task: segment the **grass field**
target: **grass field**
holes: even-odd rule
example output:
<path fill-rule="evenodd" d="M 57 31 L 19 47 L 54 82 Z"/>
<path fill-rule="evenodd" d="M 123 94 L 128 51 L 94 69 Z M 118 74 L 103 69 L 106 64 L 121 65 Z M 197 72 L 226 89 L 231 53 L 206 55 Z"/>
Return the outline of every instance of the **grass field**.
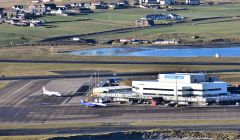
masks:
<path fill-rule="evenodd" d="M 21 76 L 42 75 L 55 75 L 57 74 L 50 71 L 67 71 L 88 70 L 109 70 L 115 72 L 164 72 L 171 71 L 169 72 L 180 71 L 184 72 L 187 71 L 201 71 L 203 72 L 207 70 L 212 70 L 231 69 L 235 69 L 239 70 L 240 66 L 231 66 L 233 67 L 227 66 L 221 66 L 221 68 L 218 67 L 220 66 L 193 66 L 167 65 L 114 65 L 108 64 L 110 65 L 90 64 L 34 64 L 14 63 L 1 63 L 0 66 L 0 70 L 2 75 L 7 76 Z"/>
<path fill-rule="evenodd" d="M 109 34 L 100 36 L 93 37 L 101 40 L 101 38 L 116 39 L 124 37 L 136 37 L 144 39 L 150 39 L 152 40 L 158 38 L 176 38 L 186 40 L 189 42 L 193 41 L 202 40 L 206 42 L 210 40 L 223 38 L 224 39 L 240 40 L 240 31 L 236 30 L 236 29 L 240 28 L 239 22 L 240 18 L 230 18 L 232 17 L 240 15 L 239 6 L 238 4 L 234 5 L 210 6 L 200 6 L 188 7 L 187 6 L 188 10 L 176 11 L 173 12 L 188 18 L 188 20 L 201 18 L 224 17 L 221 19 L 213 19 L 215 20 L 208 19 L 201 21 L 194 21 L 182 24 L 179 24 L 168 27 L 162 27 L 151 29 L 146 29 L 134 31 L 129 33 L 125 33 L 110 35 Z M 120 17 L 120 16 L 131 12 L 131 16 L 135 15 L 137 17 L 138 14 L 144 15 L 152 13 L 170 13 L 165 11 L 148 9 L 135 9 L 132 12 L 133 9 L 127 9 L 129 10 L 115 11 L 111 14 L 114 15 L 117 11 L 116 17 Z M 197 40 L 191 38 L 193 35 L 197 35 L 201 37 Z M 128 19 L 130 21 L 134 19 Z"/>
<path fill-rule="evenodd" d="M 119 26 L 113 24 L 111 25 L 107 24 L 107 25 L 91 21 L 81 21 L 82 19 L 81 18 L 73 17 L 60 17 L 56 16 L 56 17 L 51 16 L 49 17 L 44 17 L 43 19 L 47 22 L 56 27 L 52 28 L 46 28 L 42 27 L 36 28 L 24 27 L 20 27 L 9 25 L 5 25 L 7 24 L 0 25 L 0 34 L 1 32 L 0 39 L 0 44 L 9 45 L 11 44 L 11 40 L 13 44 L 30 43 L 36 43 L 36 42 L 49 37 L 59 36 L 66 35 L 73 35 L 89 33 L 98 31 L 102 31 L 111 29 L 115 29 Z M 79 20 L 80 18 L 80 21 L 76 21 Z"/>
<path fill-rule="evenodd" d="M 159 38 L 171 39 L 174 38 L 178 39 L 185 40 L 185 42 L 189 42 L 193 41 L 202 40 L 207 43 L 209 41 L 216 39 L 220 39 L 239 40 L 240 38 L 240 31 L 236 30 L 236 29 L 240 28 L 240 26 L 239 21 L 229 21 L 228 23 L 224 22 L 212 23 L 188 24 L 175 25 L 170 27 L 159 28 L 155 29 L 148 29 L 137 31 L 135 31 L 131 33 L 120 34 L 109 36 L 107 36 L 95 37 L 100 39 L 106 37 L 110 39 L 115 39 L 123 37 L 122 36 L 127 37 L 136 36 L 134 37 L 142 38 L 146 38 L 152 40 Z M 192 39 L 192 35 L 193 36 L 196 35 L 200 37 L 199 39 Z"/>
<path fill-rule="evenodd" d="M 40 19 L 45 20 L 47 24 L 53 28 L 38 27 L 40 28 L 21 27 L 17 27 L 12 25 L 8 25 L 4 24 L 0 25 L 0 45 L 11 45 L 11 41 L 13 44 L 30 43 L 35 43 L 46 38 L 51 37 L 67 35 L 72 35 L 85 34 L 100 31 L 130 27 L 134 27 L 134 21 L 139 18 L 143 17 L 148 14 L 159 13 L 163 14 L 172 12 L 180 15 L 185 17 L 189 20 L 199 18 L 203 18 L 222 17 L 222 19 L 206 20 L 190 22 L 182 24 L 175 25 L 170 27 L 162 27 L 151 29 L 145 29 L 128 33 L 106 34 L 101 35 L 97 36 L 92 36 L 88 37 L 100 40 L 112 39 L 116 39 L 129 36 L 130 37 L 148 38 L 153 39 L 161 37 L 166 38 L 179 38 L 188 41 L 188 42 L 202 40 L 207 42 L 209 40 L 222 38 L 227 39 L 235 40 L 236 41 L 240 40 L 240 31 L 236 29 L 240 28 L 240 24 L 238 24 L 240 18 L 230 18 L 235 16 L 239 16 L 240 14 L 239 8 L 240 4 L 224 4 L 226 5 L 203 6 L 182 6 L 189 10 L 182 10 L 167 12 L 161 9 L 144 9 L 136 8 L 113 10 L 96 10 L 95 13 L 87 15 L 79 15 L 71 17 L 53 16 L 46 16 Z M 192 40 L 190 36 L 199 34 L 200 38 L 196 40 Z"/>

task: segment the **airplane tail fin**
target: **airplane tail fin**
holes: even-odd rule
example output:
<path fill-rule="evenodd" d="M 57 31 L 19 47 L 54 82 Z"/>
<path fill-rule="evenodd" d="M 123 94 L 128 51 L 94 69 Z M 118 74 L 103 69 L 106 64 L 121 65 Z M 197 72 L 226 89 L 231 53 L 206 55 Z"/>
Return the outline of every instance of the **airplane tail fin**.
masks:
<path fill-rule="evenodd" d="M 42 92 L 43 94 L 46 93 L 46 90 L 44 86 L 42 88 Z"/>
<path fill-rule="evenodd" d="M 84 104 L 84 101 L 82 100 L 79 102 L 82 104 Z"/>

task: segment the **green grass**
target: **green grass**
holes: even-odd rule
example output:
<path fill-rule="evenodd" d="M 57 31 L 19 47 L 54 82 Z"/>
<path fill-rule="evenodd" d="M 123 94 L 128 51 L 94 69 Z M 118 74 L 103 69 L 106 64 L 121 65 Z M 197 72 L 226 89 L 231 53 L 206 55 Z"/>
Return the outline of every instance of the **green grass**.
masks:
<path fill-rule="evenodd" d="M 50 16 L 48 21 L 48 17 L 44 18 L 46 22 L 53 22 L 48 24 L 55 26 L 54 28 L 47 28 L 41 27 L 37 28 L 25 27 L 19 27 L 11 25 L 5 25 L 7 24 L 0 25 L 0 39 L 1 43 L 0 44 L 9 45 L 10 45 L 11 40 L 14 44 L 25 43 L 33 43 L 44 39 L 50 37 L 68 35 L 73 35 L 89 33 L 98 31 L 102 31 L 112 29 L 118 28 L 118 26 L 113 24 L 111 25 L 108 24 L 106 25 L 91 21 L 74 21 L 79 19 L 75 17 L 52 17 Z M 69 21 L 67 22 L 61 22 L 63 21 Z"/>
<path fill-rule="evenodd" d="M 54 75 L 58 74 L 51 71 L 67 71 L 88 70 L 107 70 L 115 72 L 160 72 L 158 73 L 164 72 L 183 71 L 181 72 L 190 71 L 199 71 L 214 70 L 218 70 L 225 69 L 223 70 L 231 69 L 229 70 L 235 69 L 239 70 L 240 66 L 220 66 L 222 67 L 216 66 L 200 66 L 202 65 L 197 66 L 191 65 L 192 66 L 172 65 L 125 65 L 127 64 L 121 65 L 115 65 L 111 64 L 107 65 L 103 64 L 38 64 L 18 63 L 0 63 L 0 69 L 1 75 L 8 76 L 25 76 L 46 75 Z"/>
<path fill-rule="evenodd" d="M 176 13 L 180 14 L 186 17 L 194 18 L 198 18 L 215 17 L 220 17 L 231 16 L 235 16 L 240 15 L 239 4 L 224 4 L 226 5 L 222 5 L 204 6 L 188 6 L 186 7 L 190 10 L 182 11 L 177 11 Z"/>
<path fill-rule="evenodd" d="M 37 28 L 24 27 L 20 27 L 9 25 L 4 24 L 0 25 L 0 45 L 10 45 L 11 41 L 13 44 L 28 43 L 34 43 L 43 39 L 50 37 L 69 35 L 85 34 L 89 33 L 114 29 L 124 28 L 128 27 L 133 26 L 136 19 L 143 17 L 148 14 L 159 13 L 163 14 L 172 12 L 181 15 L 190 19 L 212 17 L 219 17 L 239 16 L 240 14 L 239 4 L 230 4 L 226 5 L 204 6 L 184 6 L 189 10 L 169 11 L 171 12 L 166 11 L 153 9 L 147 9 L 133 8 L 129 9 L 107 10 L 96 10 L 95 13 L 87 15 L 80 15 L 72 17 L 54 16 L 46 16 L 40 19 L 46 20 L 47 24 L 53 26 L 53 28 L 47 28 L 43 27 Z M 115 39 L 130 36 L 145 37 L 150 34 L 152 39 L 159 37 L 162 35 L 167 35 L 171 33 L 175 33 L 179 34 L 178 37 L 183 38 L 189 40 L 189 36 L 196 34 L 201 36 L 204 40 L 216 38 L 240 38 L 240 31 L 236 29 L 238 29 L 240 25 L 238 19 L 235 21 L 223 22 L 230 19 L 222 19 L 217 23 L 209 23 L 218 20 L 208 20 L 199 22 L 195 22 L 187 24 L 183 24 L 175 25 L 171 27 L 163 27 L 152 29 L 146 29 L 138 31 L 134 31 L 131 33 L 126 33 L 110 34 L 98 36 L 93 36 L 94 38 L 99 39 Z M 84 21 L 82 19 L 90 19 Z"/>
<path fill-rule="evenodd" d="M 188 23 L 180 24 L 175 25 L 170 27 L 161 27 L 152 29 L 134 30 L 128 33 L 108 34 L 104 34 L 100 36 L 94 36 L 92 37 L 98 40 L 112 39 L 116 39 L 124 37 L 134 37 L 148 39 L 152 40 L 158 38 L 177 38 L 189 41 L 203 40 L 207 42 L 211 40 L 221 38 L 233 40 L 240 40 L 240 31 L 235 29 L 240 28 L 239 19 L 233 19 L 227 17 L 239 16 L 240 14 L 239 5 L 237 4 L 235 5 L 231 5 L 209 6 L 191 6 L 193 7 L 187 6 L 188 10 L 182 10 L 174 12 L 185 17 L 188 17 L 188 19 L 204 18 L 219 17 L 224 17 L 221 19 L 212 19 L 201 21 L 196 21 Z M 162 13 L 160 14 L 171 13 L 164 11 L 160 10 L 146 9 L 128 9 L 126 10 L 115 10 L 110 13 L 102 12 L 104 13 L 99 13 L 97 17 L 93 17 L 97 20 L 104 19 L 110 21 L 108 17 L 114 17 L 113 21 L 122 21 L 122 20 L 134 22 L 136 18 L 142 17 L 147 14 L 156 13 Z M 194 35 L 197 35 L 201 37 L 196 40 L 190 38 Z M 91 18 L 91 14 L 86 17 Z M 123 26 L 126 27 L 126 25 Z"/>
<path fill-rule="evenodd" d="M 28 43 L 33 43 L 42 40 L 46 38 L 58 36 L 71 35 L 86 34 L 88 33 L 101 31 L 115 29 L 123 27 L 117 24 L 106 23 L 103 23 L 92 20 L 83 21 L 84 19 L 85 18 L 77 17 L 71 17 L 51 16 L 47 16 L 43 18 L 42 18 L 48 25 L 55 26 L 52 28 L 39 27 L 37 28 L 25 27 L 21 27 L 10 25 L 4 24 L 0 25 L 0 45 L 10 45 L 11 40 L 13 44 Z"/>
<path fill-rule="evenodd" d="M 193 40 L 190 38 L 194 35 L 196 35 L 200 36 L 201 41 L 202 39 L 206 41 L 214 39 L 224 38 L 225 39 L 236 39 L 240 40 L 240 31 L 235 29 L 240 28 L 240 26 L 239 21 L 230 21 L 228 22 L 211 23 L 201 24 L 180 24 L 169 27 L 163 27 L 151 29 L 146 29 L 135 31 L 129 33 L 115 34 L 110 36 L 108 35 L 104 35 L 100 37 L 95 36 L 97 37 L 95 38 L 100 38 L 117 39 L 123 37 L 130 37 L 134 36 L 139 38 L 143 38 L 153 40 L 157 38 L 170 38 L 168 39 L 175 38 L 180 39 Z"/>

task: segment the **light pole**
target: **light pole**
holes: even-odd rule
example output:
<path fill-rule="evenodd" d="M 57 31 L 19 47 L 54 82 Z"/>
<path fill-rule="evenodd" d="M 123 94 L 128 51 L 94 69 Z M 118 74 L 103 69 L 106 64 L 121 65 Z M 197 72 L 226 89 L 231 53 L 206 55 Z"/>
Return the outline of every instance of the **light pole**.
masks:
<path fill-rule="evenodd" d="M 96 81 L 97 77 L 97 73 L 95 71 L 94 76 L 94 87 L 96 87 L 96 85 L 97 79 Z"/>
<path fill-rule="evenodd" d="M 90 88 L 92 88 L 92 74 L 90 77 Z"/>
<path fill-rule="evenodd" d="M 116 97 L 116 77 L 114 77 L 118 74 L 114 73 L 113 72 L 114 80 L 115 92 L 115 99 Z"/>
<path fill-rule="evenodd" d="M 98 76 L 97 79 L 98 77 L 97 81 L 98 87 L 100 82 L 99 75 L 99 68 L 97 71 Z"/>
<path fill-rule="evenodd" d="M 176 83 L 176 89 L 175 96 L 176 104 L 178 104 L 178 95 L 177 82 L 178 77 L 179 76 L 175 75 Z"/>

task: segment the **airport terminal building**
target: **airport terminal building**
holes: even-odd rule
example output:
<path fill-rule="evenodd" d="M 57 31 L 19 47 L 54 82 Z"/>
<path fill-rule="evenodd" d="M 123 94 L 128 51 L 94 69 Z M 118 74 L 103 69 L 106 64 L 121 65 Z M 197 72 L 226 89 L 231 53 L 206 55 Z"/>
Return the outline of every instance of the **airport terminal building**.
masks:
<path fill-rule="evenodd" d="M 159 74 L 157 80 L 145 81 L 133 81 L 132 84 L 132 91 L 141 97 L 146 98 L 159 97 L 163 97 L 163 99 L 171 101 L 173 100 L 177 101 L 190 102 L 201 102 L 206 103 L 209 97 L 214 97 L 218 96 L 227 95 L 227 83 L 222 81 L 220 81 L 216 78 L 207 76 L 205 73 L 177 73 L 173 74 Z"/>

